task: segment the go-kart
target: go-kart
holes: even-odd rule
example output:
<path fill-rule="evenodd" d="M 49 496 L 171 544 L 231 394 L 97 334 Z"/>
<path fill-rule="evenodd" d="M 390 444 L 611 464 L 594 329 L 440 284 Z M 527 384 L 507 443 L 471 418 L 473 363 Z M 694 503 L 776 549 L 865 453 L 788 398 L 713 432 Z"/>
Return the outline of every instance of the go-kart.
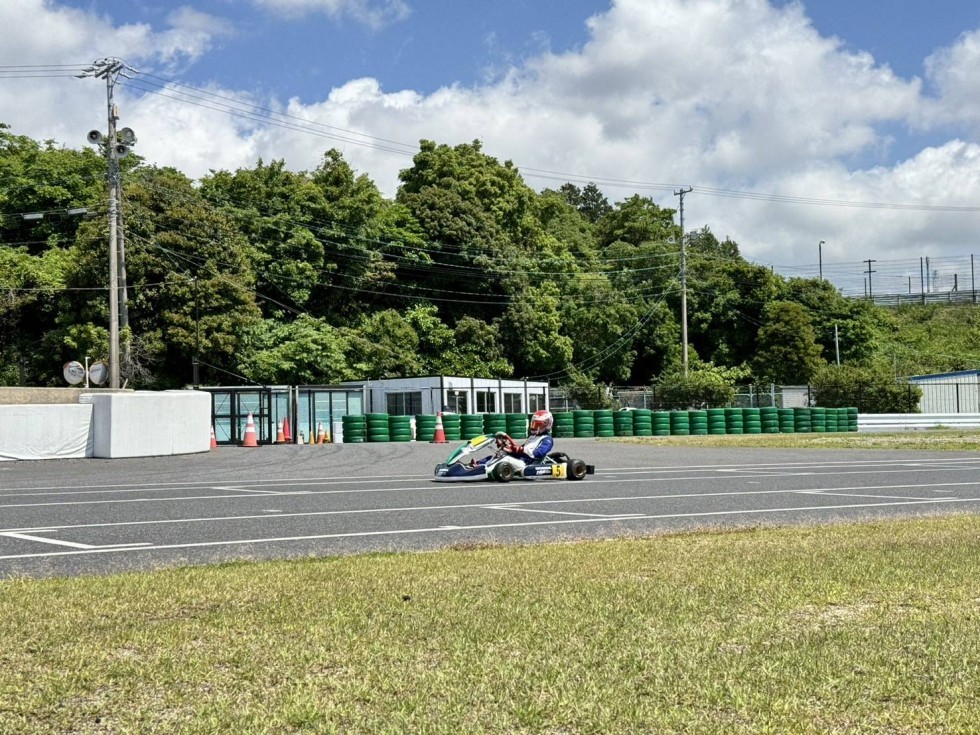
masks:
<path fill-rule="evenodd" d="M 444 482 L 458 482 L 488 480 L 507 482 L 515 478 L 532 480 L 545 479 L 583 480 L 587 474 L 594 474 L 595 468 L 580 459 L 574 459 L 562 452 L 552 452 L 541 460 L 527 461 L 518 456 L 520 448 L 509 435 L 500 432 L 493 436 L 482 435 L 474 438 L 456 449 L 445 462 L 436 466 L 434 480 Z M 474 455 L 495 444 L 495 449 L 491 455 L 475 463 Z"/>

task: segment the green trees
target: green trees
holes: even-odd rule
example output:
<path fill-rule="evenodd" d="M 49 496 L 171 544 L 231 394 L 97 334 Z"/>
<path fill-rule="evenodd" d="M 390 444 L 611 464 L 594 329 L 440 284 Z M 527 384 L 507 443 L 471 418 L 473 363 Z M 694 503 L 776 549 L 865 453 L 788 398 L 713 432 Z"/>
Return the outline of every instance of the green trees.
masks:
<path fill-rule="evenodd" d="M 774 301 L 767 304 L 763 312 L 764 322 L 758 333 L 758 347 L 752 362 L 754 376 L 763 382 L 787 385 L 806 385 L 825 363 L 821 356 L 823 348 L 817 343 L 811 320 L 805 308 L 798 303 L 787 301 Z"/>
<path fill-rule="evenodd" d="M 122 335 L 132 362 L 122 370 L 131 387 L 173 387 L 190 381 L 192 358 L 199 355 L 205 382 L 316 383 L 429 374 L 546 378 L 601 403 L 608 384 L 658 385 L 681 404 L 722 402 L 735 381 L 820 382 L 828 401 L 842 373 L 830 374 L 821 366 L 836 359 L 882 385 L 887 374 L 971 367 L 979 320 L 973 311 L 955 319 L 950 310 L 886 312 L 867 302 L 845 299 L 827 281 L 783 278 L 742 258 L 740 244 L 716 238 L 708 227 L 685 234 L 691 369 L 681 380 L 680 234 L 673 210 L 639 194 L 611 203 L 594 184 L 534 192 L 512 163 L 487 156 L 479 141 L 453 146 L 423 140 L 393 199 L 386 198 L 366 175 L 356 173 L 337 150 L 326 151 L 313 171 L 291 172 L 281 160 L 211 174 L 195 184 L 180 172 L 126 158 L 122 190 L 130 327 Z M 14 134 L 0 124 L 0 384 L 61 384 L 61 365 L 69 359 L 104 358 L 108 351 L 107 199 L 104 158 L 93 151 L 71 151 Z M 83 208 L 98 216 L 85 218 L 67 214 Z M 30 212 L 44 212 L 43 219 L 24 219 Z"/>

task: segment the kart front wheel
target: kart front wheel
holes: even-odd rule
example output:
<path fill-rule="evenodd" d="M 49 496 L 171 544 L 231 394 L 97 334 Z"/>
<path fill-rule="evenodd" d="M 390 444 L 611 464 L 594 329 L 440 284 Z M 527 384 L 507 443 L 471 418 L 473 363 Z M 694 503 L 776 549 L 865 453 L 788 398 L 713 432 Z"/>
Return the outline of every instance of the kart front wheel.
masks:
<path fill-rule="evenodd" d="M 580 459 L 572 459 L 568 464 L 568 478 L 571 480 L 580 480 L 584 479 L 587 473 L 587 467 L 585 462 Z"/>
<path fill-rule="evenodd" d="M 506 462 L 497 466 L 494 470 L 494 476 L 497 481 L 502 482 L 508 482 L 514 477 L 515 471 L 514 467 Z"/>

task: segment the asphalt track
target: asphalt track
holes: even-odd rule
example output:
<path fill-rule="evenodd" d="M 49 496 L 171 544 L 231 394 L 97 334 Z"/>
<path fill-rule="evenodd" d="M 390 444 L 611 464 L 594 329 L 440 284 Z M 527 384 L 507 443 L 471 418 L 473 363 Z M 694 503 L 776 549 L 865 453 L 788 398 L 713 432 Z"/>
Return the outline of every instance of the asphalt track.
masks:
<path fill-rule="evenodd" d="M 434 483 L 432 469 L 454 446 L 410 443 L 222 448 L 198 455 L 118 460 L 79 460 L 0 463 L 0 578 L 88 575 L 244 560 L 340 555 L 373 551 L 406 551 L 489 543 L 524 544 L 588 538 L 651 535 L 680 530 L 822 523 L 980 511 L 980 456 L 969 453 L 687 448 L 578 439 L 558 441 L 558 448 L 597 466 L 596 473 L 579 482 L 557 480 L 465 483 Z"/>

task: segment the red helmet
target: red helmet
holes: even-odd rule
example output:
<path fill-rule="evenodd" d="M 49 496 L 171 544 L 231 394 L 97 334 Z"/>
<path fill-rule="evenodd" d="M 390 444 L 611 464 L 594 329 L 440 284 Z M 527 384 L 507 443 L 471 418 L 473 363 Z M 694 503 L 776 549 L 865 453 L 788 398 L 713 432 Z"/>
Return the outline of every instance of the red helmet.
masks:
<path fill-rule="evenodd" d="M 529 428 L 529 432 L 532 436 L 537 435 L 544 434 L 550 431 L 553 425 L 553 417 L 550 411 L 544 410 L 539 410 L 534 413 L 531 418 Z"/>

